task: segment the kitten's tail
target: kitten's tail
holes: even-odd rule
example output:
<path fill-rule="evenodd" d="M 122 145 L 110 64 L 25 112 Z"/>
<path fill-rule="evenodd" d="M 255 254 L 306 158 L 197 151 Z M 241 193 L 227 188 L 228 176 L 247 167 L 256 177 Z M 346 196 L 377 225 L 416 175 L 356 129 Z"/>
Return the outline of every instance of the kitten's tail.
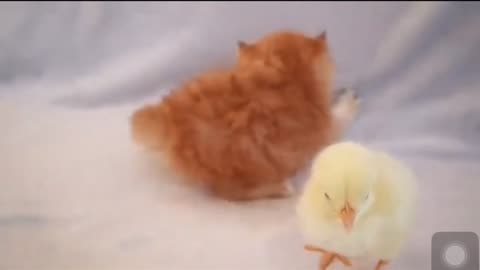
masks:
<path fill-rule="evenodd" d="M 166 134 L 166 124 L 163 112 L 163 109 L 161 105 L 148 105 L 141 108 L 134 112 L 131 118 L 131 130 L 132 136 L 134 141 L 138 143 L 154 150 L 163 150 L 165 144 Z"/>

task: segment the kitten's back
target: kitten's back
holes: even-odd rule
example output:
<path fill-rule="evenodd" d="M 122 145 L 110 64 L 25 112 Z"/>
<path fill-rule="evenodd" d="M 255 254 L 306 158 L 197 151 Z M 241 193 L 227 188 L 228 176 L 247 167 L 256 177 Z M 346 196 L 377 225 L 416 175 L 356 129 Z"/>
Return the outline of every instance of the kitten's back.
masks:
<path fill-rule="evenodd" d="M 156 105 L 142 108 L 135 113 L 132 120 L 133 130 L 138 140 L 152 148 L 161 148 L 167 155 L 174 169 L 198 183 L 204 184 L 218 196 L 233 199 L 250 199 L 274 196 L 285 196 L 285 184 L 292 175 L 302 168 L 319 148 L 329 143 L 331 139 L 331 117 L 329 105 L 329 84 L 321 83 L 330 80 L 328 76 L 322 80 L 318 80 L 318 62 L 323 59 L 321 48 L 313 38 L 296 42 L 299 36 L 282 33 L 285 37 L 285 44 L 275 44 L 279 39 L 272 38 L 258 44 L 250 45 L 239 52 L 239 65 L 230 71 L 217 71 L 205 73 L 187 82 Z M 299 45 L 309 46 L 299 55 Z M 290 69 L 292 61 L 296 63 L 295 70 Z M 303 69 L 299 76 L 298 68 Z"/>

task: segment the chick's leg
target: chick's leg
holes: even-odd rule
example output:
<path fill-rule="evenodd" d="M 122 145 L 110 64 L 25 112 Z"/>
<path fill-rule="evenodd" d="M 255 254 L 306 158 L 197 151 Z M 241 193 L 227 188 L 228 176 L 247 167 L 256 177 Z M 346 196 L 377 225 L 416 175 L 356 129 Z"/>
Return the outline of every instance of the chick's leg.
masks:
<path fill-rule="evenodd" d="M 335 258 L 335 254 L 331 253 L 324 253 L 320 261 L 319 270 L 327 270 L 327 269 L 331 264 L 334 260 Z"/>
<path fill-rule="evenodd" d="M 375 270 L 381 270 L 385 269 L 385 268 L 388 263 L 388 261 L 383 260 L 379 260 L 375 268 Z"/>
<path fill-rule="evenodd" d="M 351 266 L 352 264 L 350 260 L 346 257 L 342 255 L 336 253 L 330 252 L 324 249 L 317 247 L 309 245 L 305 245 L 305 250 L 310 251 L 319 252 L 323 254 L 322 259 L 320 265 L 320 270 L 324 270 L 332 263 L 334 259 L 338 259 L 340 262 L 346 266 Z"/>

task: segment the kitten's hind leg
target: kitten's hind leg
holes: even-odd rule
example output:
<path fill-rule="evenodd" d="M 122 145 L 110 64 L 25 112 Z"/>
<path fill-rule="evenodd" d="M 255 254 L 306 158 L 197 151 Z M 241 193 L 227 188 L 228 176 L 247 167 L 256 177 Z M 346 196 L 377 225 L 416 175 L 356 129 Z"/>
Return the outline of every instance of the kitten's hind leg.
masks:
<path fill-rule="evenodd" d="M 332 110 L 336 127 L 336 129 L 338 136 L 341 136 L 349 126 L 350 126 L 357 116 L 361 101 L 356 95 L 354 91 L 350 89 L 343 89 L 337 101 L 333 106 Z"/>
<path fill-rule="evenodd" d="M 295 191 L 293 186 L 290 181 L 280 181 L 282 182 L 277 182 L 265 184 L 262 184 L 250 189 L 247 196 L 251 199 L 272 198 L 284 198 L 289 197 L 293 195 Z"/>
<path fill-rule="evenodd" d="M 212 187 L 212 192 L 217 196 L 224 199 L 235 201 L 243 201 L 263 199 L 283 198 L 288 197 L 294 194 L 294 188 L 290 181 L 281 181 L 277 182 L 260 183 L 248 187 L 228 184 L 218 183 Z"/>

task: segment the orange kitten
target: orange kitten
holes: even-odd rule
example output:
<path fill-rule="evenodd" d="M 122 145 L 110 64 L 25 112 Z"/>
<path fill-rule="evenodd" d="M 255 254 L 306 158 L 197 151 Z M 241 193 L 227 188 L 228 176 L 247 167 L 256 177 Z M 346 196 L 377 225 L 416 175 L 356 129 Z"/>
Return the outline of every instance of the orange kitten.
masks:
<path fill-rule="evenodd" d="M 319 150 L 336 140 L 353 119 L 358 103 L 351 93 L 342 97 L 337 108 L 331 108 L 331 91 L 334 73 L 334 65 L 328 48 L 326 34 L 311 38 L 299 33 L 283 31 L 270 34 L 253 44 L 238 42 L 237 65 L 229 70 L 213 71 L 199 76 L 186 83 L 157 104 L 145 106 L 134 113 L 132 120 L 133 135 L 136 140 L 151 149 L 163 152 L 173 168 L 195 183 L 202 184 L 216 196 L 230 200 L 248 200 L 289 196 L 294 191 L 288 179 L 307 164 Z"/>

